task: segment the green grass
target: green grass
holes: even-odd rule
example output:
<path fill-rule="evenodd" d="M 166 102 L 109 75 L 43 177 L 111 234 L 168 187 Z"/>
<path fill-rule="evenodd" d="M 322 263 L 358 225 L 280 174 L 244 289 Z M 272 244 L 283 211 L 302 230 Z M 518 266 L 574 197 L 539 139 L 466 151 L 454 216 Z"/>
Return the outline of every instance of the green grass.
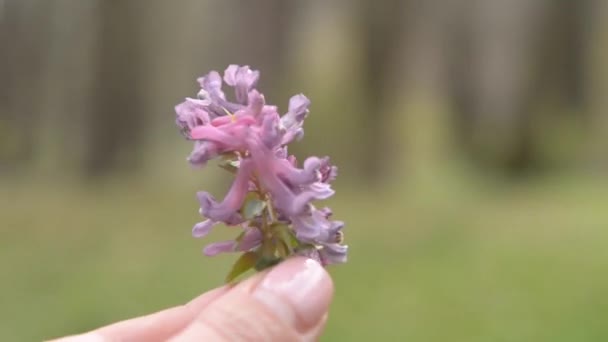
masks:
<path fill-rule="evenodd" d="M 349 264 L 331 268 L 336 284 L 336 295 L 324 341 L 608 341 L 608 259 L 608 188 L 605 183 L 573 178 L 514 185 L 450 180 L 410 183 L 386 192 L 368 192 L 340 183 L 337 197 L 331 203 L 338 218 L 347 221 L 346 238 L 351 247 Z M 197 220 L 193 189 L 186 187 L 168 190 L 157 185 L 126 182 L 89 188 L 46 184 L 2 184 L 0 200 L 0 266 L 3 271 L 0 341 L 32 341 L 77 332 L 187 301 L 202 292 L 220 284 L 234 256 L 204 258 L 199 251 L 205 242 L 190 238 L 190 226 Z M 233 235 L 223 228 L 208 240 Z"/>

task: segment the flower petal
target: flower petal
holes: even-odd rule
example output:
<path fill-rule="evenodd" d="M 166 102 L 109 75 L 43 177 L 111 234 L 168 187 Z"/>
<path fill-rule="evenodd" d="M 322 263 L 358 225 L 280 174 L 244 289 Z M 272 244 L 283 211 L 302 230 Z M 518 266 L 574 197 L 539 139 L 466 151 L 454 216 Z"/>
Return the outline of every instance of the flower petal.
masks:
<path fill-rule="evenodd" d="M 238 244 L 236 249 L 239 251 L 247 251 L 257 247 L 261 244 L 262 240 L 262 235 L 259 229 L 255 228 L 247 228 L 247 229 L 241 240 Z"/>
<path fill-rule="evenodd" d="M 237 102 L 241 104 L 247 104 L 249 91 L 256 85 L 259 78 L 259 71 L 250 69 L 249 66 L 230 65 L 224 72 L 224 81 L 229 85 L 234 87 Z"/>
<path fill-rule="evenodd" d="M 319 170 L 321 166 L 321 159 L 314 157 L 309 157 L 304 161 L 303 169 L 299 169 L 293 166 L 293 165 L 288 159 L 278 160 L 275 163 L 276 173 L 280 176 L 282 180 L 286 182 L 293 187 L 307 185 L 311 184 L 320 180 L 321 176 Z"/>
<path fill-rule="evenodd" d="M 321 182 L 325 183 L 329 183 L 333 181 L 337 178 L 338 172 L 338 168 L 335 166 L 330 164 L 329 157 L 325 157 L 321 159 L 321 165 L 320 169 L 321 177 Z"/>
<path fill-rule="evenodd" d="M 210 160 L 216 157 L 219 153 L 218 149 L 217 144 L 207 141 L 196 141 L 194 148 L 187 160 L 194 166 L 203 166 Z"/>
<path fill-rule="evenodd" d="M 323 213 L 323 214 L 326 218 L 330 218 L 333 213 L 331 209 L 332 208 L 327 207 L 323 207 L 325 208 L 318 209 L 319 211 Z"/>
<path fill-rule="evenodd" d="M 281 117 L 281 124 L 286 131 L 283 137 L 282 144 L 287 144 L 292 141 L 301 139 L 304 133 L 302 127 L 303 121 L 309 112 L 308 109 L 310 102 L 307 97 L 302 94 L 299 94 L 292 97 L 289 102 L 289 108 L 287 113 Z"/>
<path fill-rule="evenodd" d="M 233 113 L 242 108 L 243 105 L 227 101 L 224 93 L 221 88 L 222 86 L 222 80 L 218 72 L 213 71 L 198 79 L 201 89 L 198 94 L 199 99 L 210 100 L 209 109 L 217 116 L 221 116 L 226 115 L 226 110 Z"/>
<path fill-rule="evenodd" d="M 208 245 L 203 249 L 203 253 L 207 256 L 214 256 L 221 253 L 232 252 L 234 251 L 234 248 L 236 243 L 233 239 L 228 241 L 224 241 L 212 243 Z"/>
<path fill-rule="evenodd" d="M 188 133 L 193 127 L 209 123 L 210 118 L 205 106 L 209 106 L 210 101 L 186 98 L 186 100 L 175 107 L 176 117 L 176 123 L 181 130 Z"/>
<path fill-rule="evenodd" d="M 335 243 L 331 244 L 324 245 L 322 249 L 319 251 L 323 264 L 333 264 L 344 263 L 347 261 L 347 257 L 348 245 L 342 245 Z"/>
<path fill-rule="evenodd" d="M 296 125 L 300 125 L 305 118 L 309 111 L 308 106 L 310 105 L 310 101 L 307 97 L 302 94 L 298 94 L 291 97 L 289 104 L 288 111 L 281 119 L 282 123 L 285 128 L 289 129 Z"/>
<path fill-rule="evenodd" d="M 292 218 L 293 228 L 298 239 L 307 242 L 315 242 L 321 240 L 327 240 L 328 232 L 331 227 L 331 223 L 326 219 L 323 212 L 314 209 L 309 215 L 300 215 Z"/>
<path fill-rule="evenodd" d="M 332 196 L 335 192 L 326 184 L 317 182 L 310 185 L 303 191 L 296 196 L 290 203 L 290 207 L 288 209 L 291 215 L 297 215 L 301 213 L 305 212 L 310 203 L 315 200 L 321 200 L 326 199 Z"/>
<path fill-rule="evenodd" d="M 249 179 L 252 169 L 252 163 L 247 160 L 242 160 L 235 179 L 229 191 L 221 203 L 216 202 L 212 195 L 207 192 L 202 192 L 196 193 L 200 203 L 201 214 L 212 220 L 225 222 L 232 225 L 242 222 L 242 218 L 238 212 L 242 205 L 249 187 Z"/>
<path fill-rule="evenodd" d="M 198 126 L 192 129 L 190 133 L 191 138 L 195 140 L 201 140 L 212 141 L 217 145 L 218 149 L 223 151 L 230 150 L 237 150 L 243 148 L 245 145 L 245 139 L 247 135 L 247 127 L 242 125 L 232 124 L 228 124 L 219 127 L 215 127 L 211 125 Z"/>
<path fill-rule="evenodd" d="M 277 146 L 281 143 L 282 136 L 278 126 L 279 118 L 277 113 L 267 113 L 262 120 L 261 139 L 268 149 L 272 149 Z"/>
<path fill-rule="evenodd" d="M 248 104 L 247 109 L 249 110 L 249 114 L 255 117 L 259 116 L 262 112 L 265 107 L 265 100 L 264 96 L 256 90 L 252 88 L 248 95 Z M 276 107 L 272 106 L 266 106 L 270 110 L 276 112 Z"/>
<path fill-rule="evenodd" d="M 276 208 L 280 211 L 289 216 L 293 214 L 292 206 L 295 199 L 295 195 L 277 175 L 274 170 L 273 166 L 275 158 L 276 158 L 272 152 L 266 148 L 264 144 L 254 137 L 250 137 L 248 143 L 253 162 L 255 163 L 256 172 L 263 186 L 272 196 Z"/>
<path fill-rule="evenodd" d="M 195 225 L 192 230 L 192 233 L 193 237 L 197 238 L 201 238 L 207 235 L 211 230 L 213 226 L 217 224 L 217 222 L 210 220 L 207 220 L 200 222 Z"/>

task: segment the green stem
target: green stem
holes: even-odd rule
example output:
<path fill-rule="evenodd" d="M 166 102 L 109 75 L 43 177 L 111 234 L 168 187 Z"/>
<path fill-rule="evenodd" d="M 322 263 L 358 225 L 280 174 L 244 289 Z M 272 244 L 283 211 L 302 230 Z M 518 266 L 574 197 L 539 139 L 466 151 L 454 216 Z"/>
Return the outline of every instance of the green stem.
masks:
<path fill-rule="evenodd" d="M 272 224 L 276 222 L 277 221 L 276 216 L 274 212 L 274 208 L 272 204 L 272 199 L 269 194 L 265 194 L 267 195 L 265 196 L 267 205 L 266 208 L 271 221 L 270 224 Z"/>

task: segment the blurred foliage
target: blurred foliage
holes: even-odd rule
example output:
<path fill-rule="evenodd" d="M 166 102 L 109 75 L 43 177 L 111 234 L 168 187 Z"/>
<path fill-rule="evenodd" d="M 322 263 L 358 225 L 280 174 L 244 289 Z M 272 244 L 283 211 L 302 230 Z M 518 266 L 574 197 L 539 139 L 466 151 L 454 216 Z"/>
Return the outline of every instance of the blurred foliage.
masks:
<path fill-rule="evenodd" d="M 346 239 L 351 246 L 350 263 L 330 269 L 336 283 L 336 297 L 324 340 L 368 341 L 372 339 L 426 341 L 574 341 L 604 341 L 608 334 L 603 318 L 608 314 L 608 277 L 604 271 L 608 265 L 608 213 L 605 209 L 608 190 L 607 184 L 560 177 L 524 186 L 475 181 L 442 175 L 431 182 L 422 180 L 387 193 L 343 189 L 331 204 L 338 218 L 348 220 Z M 4 194 L 0 208 L 4 226 L 14 228 L 3 230 L 0 264 L 6 275 L 1 287 L 4 298 L 0 315 L 5 318 L 0 331 L 0 341 L 36 340 L 90 329 L 100 325 L 182 303 L 221 283 L 236 255 L 204 258 L 199 251 L 205 242 L 190 238 L 189 227 L 197 220 L 194 202 L 186 189 L 131 181 L 84 188 L 57 184 L 2 184 Z M 211 240 L 234 235 L 225 228 L 214 231 Z"/>
<path fill-rule="evenodd" d="M 341 168 L 331 203 L 337 219 L 346 221 L 346 242 L 351 246 L 350 263 L 331 269 L 337 291 L 324 341 L 406 340 L 411 341 L 608 341 L 608 331 L 602 319 L 608 315 L 608 185 L 607 172 L 608 1 L 421 1 L 409 0 L 303 1 L 146 1 L 0 0 L 0 192 L 0 266 L 3 270 L 0 341 L 39 340 L 75 332 L 182 303 L 221 283 L 235 256 L 202 257 L 203 242 L 190 237 L 190 227 L 199 220 L 194 192 L 207 187 L 219 196 L 227 181 L 215 167 L 193 171 L 184 160 L 190 148 L 173 125 L 173 105 L 197 92 L 196 77 L 212 69 L 222 70 L 229 63 L 248 64 L 262 71 L 261 86 L 268 101 L 285 110 L 289 96 L 303 91 L 313 101 L 304 140 L 291 148 L 298 156 L 327 154 Z M 235 235 L 226 229 L 216 229 L 209 240 Z"/>

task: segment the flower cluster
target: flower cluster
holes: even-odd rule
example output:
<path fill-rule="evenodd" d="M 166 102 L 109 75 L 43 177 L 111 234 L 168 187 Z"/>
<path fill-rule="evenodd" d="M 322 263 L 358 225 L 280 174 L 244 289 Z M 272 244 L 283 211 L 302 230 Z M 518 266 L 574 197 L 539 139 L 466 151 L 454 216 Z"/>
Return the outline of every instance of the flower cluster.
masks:
<path fill-rule="evenodd" d="M 237 262 L 229 278 L 233 278 L 250 268 L 261 269 L 277 263 L 291 255 L 298 254 L 314 258 L 324 265 L 346 262 L 347 246 L 342 244 L 343 237 L 342 232 L 343 222 L 330 219 L 333 212 L 328 208 L 316 208 L 312 201 L 326 199 L 334 194 L 330 184 L 337 176 L 337 168 L 329 163 L 329 158 L 309 157 L 298 167 L 296 158 L 287 152 L 287 144 L 303 137 L 303 122 L 309 112 L 310 101 L 301 93 L 290 98 L 288 109 L 284 115 L 280 115 L 276 106 L 266 104 L 264 96 L 255 89 L 260 73 L 245 66 L 230 65 L 224 72 L 223 82 L 234 89 L 234 101 L 228 100 L 222 89 L 222 79 L 218 72 L 213 71 L 198 79 L 201 89 L 195 98 L 188 98 L 176 107 L 176 122 L 185 138 L 194 141 L 194 148 L 187 160 L 195 166 L 204 166 L 210 160 L 219 158 L 219 166 L 235 174 L 234 182 L 222 201 L 217 201 L 209 192 L 199 192 L 197 196 L 200 203 L 200 214 L 207 218 L 193 227 L 193 237 L 205 237 L 216 224 L 239 227 L 240 234 L 233 240 L 213 243 L 204 247 L 204 253 L 209 256 L 224 252 L 245 252 Z"/>

